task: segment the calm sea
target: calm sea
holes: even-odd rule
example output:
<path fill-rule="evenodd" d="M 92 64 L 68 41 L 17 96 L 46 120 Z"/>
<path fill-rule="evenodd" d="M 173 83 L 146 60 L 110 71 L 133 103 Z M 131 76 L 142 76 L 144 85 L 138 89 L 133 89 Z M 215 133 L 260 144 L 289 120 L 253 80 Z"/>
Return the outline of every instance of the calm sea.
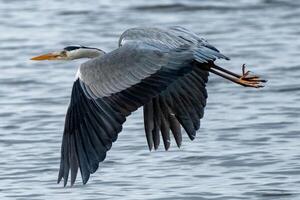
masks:
<path fill-rule="evenodd" d="M 228 0 L 224 1 L 210 0 L 190 0 L 186 1 L 172 0 L 83 1 L 59 0 L 52 1 L 42 0 L 0 0 L 0 182 L 0 199 L 120 199 L 124 200 L 145 199 L 157 200 L 190 199 L 228 200 L 237 199 L 300 199 L 300 20 L 300 2 L 289 0 Z M 56 183 L 59 165 L 61 141 L 65 115 L 76 70 L 82 61 L 62 62 L 31 62 L 28 58 L 45 52 L 59 50 L 68 45 L 77 44 L 101 48 L 107 52 L 116 48 L 119 35 L 131 26 L 162 26 L 181 25 L 196 32 L 231 58 L 231 61 L 219 61 L 218 64 L 239 73 L 242 64 L 246 63 L 251 70 L 269 80 L 266 88 L 260 89 L 243 88 L 211 74 L 208 86 L 209 97 L 205 115 L 196 139 L 192 142 L 185 136 L 182 148 L 178 150 L 173 139 L 170 151 L 164 152 L 162 145 L 157 152 L 149 152 L 144 134 L 142 113 L 140 109 L 129 117 L 119 138 L 96 173 L 92 175 L 88 184 L 83 186 L 79 177 L 74 187 L 70 188 Z"/>

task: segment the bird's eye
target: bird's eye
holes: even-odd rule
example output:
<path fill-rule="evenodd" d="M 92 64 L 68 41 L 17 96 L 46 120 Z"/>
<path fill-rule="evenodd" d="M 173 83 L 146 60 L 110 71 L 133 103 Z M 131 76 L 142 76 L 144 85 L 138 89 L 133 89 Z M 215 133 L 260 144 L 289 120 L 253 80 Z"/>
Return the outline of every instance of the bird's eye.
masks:
<path fill-rule="evenodd" d="M 61 52 L 61 56 L 66 56 L 67 54 L 68 53 L 64 50 L 62 51 Z"/>

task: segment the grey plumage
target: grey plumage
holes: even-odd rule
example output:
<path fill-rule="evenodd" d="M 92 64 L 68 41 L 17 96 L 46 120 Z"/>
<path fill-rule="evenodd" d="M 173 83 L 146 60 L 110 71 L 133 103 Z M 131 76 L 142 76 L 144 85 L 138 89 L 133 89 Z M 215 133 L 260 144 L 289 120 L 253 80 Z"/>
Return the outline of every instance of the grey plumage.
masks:
<path fill-rule="evenodd" d="M 149 149 L 157 149 L 160 142 L 160 133 L 166 150 L 170 147 L 170 133 L 172 133 L 179 148 L 182 142 L 181 125 L 191 139 L 195 139 L 196 132 L 200 126 L 200 120 L 203 116 L 207 95 L 205 87 L 208 79 L 208 69 L 215 59 L 220 58 L 228 59 L 215 48 L 193 33 L 181 27 L 172 27 L 167 29 L 151 28 L 136 28 L 125 31 L 121 36 L 119 42 L 119 48 L 102 56 L 90 60 L 82 64 L 79 69 L 79 75 L 73 86 L 70 105 L 67 112 L 61 152 L 61 161 L 58 182 L 63 178 L 65 186 L 71 169 L 71 184 L 73 186 L 79 167 L 84 185 L 88 180 L 90 175 L 96 171 L 100 162 L 104 160 L 107 152 L 111 147 L 113 142 L 117 140 L 118 134 L 122 129 L 122 125 L 125 121 L 127 116 L 140 107 L 144 105 L 144 117 L 145 131 Z"/>

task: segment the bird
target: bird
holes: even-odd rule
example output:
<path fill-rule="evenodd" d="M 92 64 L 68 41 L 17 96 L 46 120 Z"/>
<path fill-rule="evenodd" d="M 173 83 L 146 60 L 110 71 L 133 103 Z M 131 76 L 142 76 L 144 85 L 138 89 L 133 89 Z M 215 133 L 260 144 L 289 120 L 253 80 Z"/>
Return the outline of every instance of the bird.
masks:
<path fill-rule="evenodd" d="M 116 141 L 124 123 L 129 115 L 142 106 L 145 134 L 149 150 L 157 149 L 162 139 L 166 151 L 169 149 L 172 134 L 178 147 L 182 145 L 182 130 L 186 132 L 192 141 L 200 127 L 200 120 L 203 116 L 207 98 L 206 85 L 208 81 L 209 72 L 215 74 L 232 82 L 246 87 L 259 88 L 264 86 L 265 80 L 245 69 L 245 64 L 242 68 L 242 74 L 237 74 L 215 64 L 216 59 L 230 60 L 227 56 L 223 55 L 218 49 L 192 31 L 179 26 L 170 27 L 138 27 L 127 29 L 119 38 L 118 47 L 110 52 L 105 52 L 98 48 L 89 47 L 78 45 L 68 46 L 61 50 L 30 58 L 35 61 L 48 60 L 73 60 L 83 58 L 89 59 L 79 66 L 71 93 L 71 98 L 65 119 L 65 124 L 62 138 L 60 168 L 58 175 L 58 184 L 63 179 L 63 186 L 67 186 L 69 175 L 72 187 L 80 170 L 83 185 L 87 183 L 91 174 L 95 173 L 99 167 L 100 162 L 104 161 L 106 154 L 112 147 L 112 143 Z"/>

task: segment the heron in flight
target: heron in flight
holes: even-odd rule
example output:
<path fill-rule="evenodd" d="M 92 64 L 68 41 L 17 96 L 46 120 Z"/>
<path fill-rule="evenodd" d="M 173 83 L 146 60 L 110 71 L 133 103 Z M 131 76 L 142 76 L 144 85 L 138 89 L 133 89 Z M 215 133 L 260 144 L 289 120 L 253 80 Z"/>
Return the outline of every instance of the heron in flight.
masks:
<path fill-rule="evenodd" d="M 31 60 L 71 60 L 83 58 L 90 58 L 79 67 L 72 90 L 71 99 L 66 115 L 61 150 L 61 157 L 58 184 L 63 178 L 65 187 L 70 173 L 72 186 L 75 182 L 78 170 L 80 169 L 83 184 L 86 184 L 90 176 L 98 169 L 99 163 L 105 159 L 106 153 L 117 139 L 127 116 L 143 105 L 144 126 L 149 149 L 157 149 L 159 145 L 161 136 L 166 151 L 170 146 L 170 133 L 174 136 L 177 146 L 180 147 L 182 140 L 181 126 L 192 141 L 195 137 L 196 132 L 200 127 L 200 120 L 203 116 L 207 97 L 206 84 L 210 72 L 243 86 L 256 88 L 263 87 L 264 80 L 255 75 L 250 75 L 244 66 L 241 76 L 218 66 L 213 62 L 217 59 L 229 59 L 213 46 L 194 33 L 184 28 L 176 26 L 168 28 L 155 28 L 145 27 L 128 29 L 120 36 L 118 48 L 108 53 L 96 48 L 81 46 L 69 46 L 60 51 L 46 54 L 31 58 Z"/>

